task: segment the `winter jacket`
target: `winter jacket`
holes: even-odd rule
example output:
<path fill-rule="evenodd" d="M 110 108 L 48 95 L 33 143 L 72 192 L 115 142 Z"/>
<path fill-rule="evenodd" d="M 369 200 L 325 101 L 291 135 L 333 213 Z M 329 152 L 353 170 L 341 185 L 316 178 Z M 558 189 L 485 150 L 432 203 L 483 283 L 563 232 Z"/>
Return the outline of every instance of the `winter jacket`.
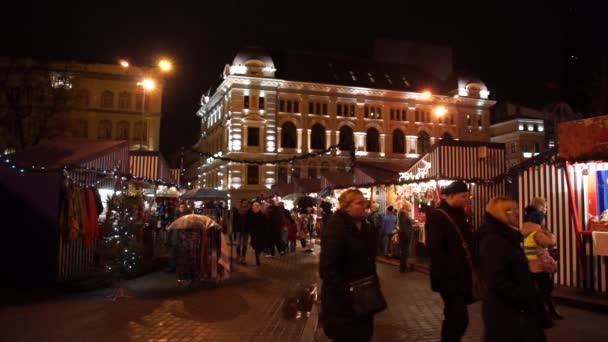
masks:
<path fill-rule="evenodd" d="M 549 248 L 555 246 L 556 242 L 555 237 L 549 232 L 545 230 L 538 224 L 531 222 L 524 222 L 521 229 L 521 233 L 527 243 L 524 244 L 524 251 L 527 257 L 530 272 L 535 273 L 544 272 L 540 262 L 536 256 L 536 245 L 545 248 Z"/>
<path fill-rule="evenodd" d="M 333 339 L 354 340 L 369 340 L 373 332 L 373 316 L 356 316 L 353 310 L 353 304 L 349 292 L 348 282 L 372 275 L 376 275 L 375 259 L 377 250 L 377 234 L 364 219 L 362 223 L 362 229 L 358 230 L 353 219 L 344 210 L 338 210 L 321 233 L 321 251 L 319 268 L 322 281 L 322 321 L 326 335 Z"/>
<path fill-rule="evenodd" d="M 412 235 L 413 229 L 413 222 L 405 211 L 401 210 L 400 212 L 399 210 L 399 219 L 398 221 L 400 238 L 406 239 L 410 239 Z"/>
<path fill-rule="evenodd" d="M 482 303 L 482 314 L 485 330 L 485 341 L 525 341 L 532 335 L 526 328 L 526 320 L 536 316 L 532 312 L 534 308 L 536 291 L 531 275 L 528 270 L 528 263 L 521 246 L 522 238 L 520 232 L 503 223 L 490 214 L 486 214 L 485 222 L 479 230 L 480 248 L 480 274 L 487 287 L 487 291 Z"/>
<path fill-rule="evenodd" d="M 251 235 L 251 245 L 256 251 L 260 251 L 264 249 L 266 240 L 267 232 L 267 227 L 268 225 L 267 220 L 262 212 L 254 213 L 250 210 L 246 215 L 245 220 L 245 225 L 248 229 Z"/>
<path fill-rule="evenodd" d="M 461 239 L 446 216 L 435 209 L 430 209 L 425 223 L 426 241 L 429 252 L 431 265 L 431 287 L 433 291 L 452 295 L 456 294 L 463 295 L 468 303 L 473 301 L 470 269 L 466 260 L 465 252 L 461 243 Z M 461 208 L 456 208 L 449 206 L 446 201 L 442 201 L 439 207 L 448 213 L 455 222 L 469 246 L 471 245 L 471 233 L 467 224 L 464 210 Z"/>

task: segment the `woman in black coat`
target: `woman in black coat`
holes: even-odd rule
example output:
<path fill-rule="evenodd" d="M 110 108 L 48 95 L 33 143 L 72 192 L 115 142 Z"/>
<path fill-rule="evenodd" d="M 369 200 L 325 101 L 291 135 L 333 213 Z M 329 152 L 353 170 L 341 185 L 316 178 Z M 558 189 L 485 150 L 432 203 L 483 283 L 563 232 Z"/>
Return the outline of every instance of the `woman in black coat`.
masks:
<path fill-rule="evenodd" d="M 504 197 L 498 197 L 491 200 L 486 207 L 485 223 L 479 228 L 479 254 L 481 276 L 487 287 L 487 292 L 483 300 L 482 315 L 485 331 L 484 340 L 493 342 L 502 341 L 545 341 L 544 333 L 535 313 L 535 296 L 537 295 L 532 278 L 528 270 L 528 263 L 521 245 L 522 239 L 518 226 L 519 222 L 519 216 L 517 202 Z"/>
<path fill-rule="evenodd" d="M 251 236 L 251 246 L 255 251 L 256 263 L 259 267 L 261 265 L 260 260 L 260 255 L 264 249 L 266 244 L 266 238 L 268 223 L 266 218 L 261 211 L 261 206 L 259 202 L 255 201 L 252 205 L 250 209 L 245 218 L 245 225 L 250 232 Z"/>
<path fill-rule="evenodd" d="M 375 259 L 377 250 L 377 234 L 365 220 L 367 202 L 359 190 L 347 190 L 339 197 L 340 209 L 332 217 L 327 226 L 321 232 L 320 274 L 322 281 L 322 289 L 321 293 L 322 303 L 321 321 L 326 335 L 335 341 L 369 341 L 373 334 L 373 315 L 360 316 L 355 314 L 351 297 L 349 291 L 349 282 L 372 275 L 376 275 Z"/>

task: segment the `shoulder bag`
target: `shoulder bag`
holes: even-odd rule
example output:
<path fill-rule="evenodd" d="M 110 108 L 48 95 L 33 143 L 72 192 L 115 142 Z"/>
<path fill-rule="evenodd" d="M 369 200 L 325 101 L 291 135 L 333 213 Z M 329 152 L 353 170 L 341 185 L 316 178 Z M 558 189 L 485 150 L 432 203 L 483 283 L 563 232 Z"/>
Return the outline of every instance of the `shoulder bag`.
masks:
<path fill-rule="evenodd" d="M 462 234 L 459 228 L 452 218 L 443 209 L 437 208 L 436 210 L 444 215 L 449 221 L 454 230 L 455 230 L 460 238 L 462 246 L 464 250 L 467 262 L 471 272 L 472 294 L 474 300 L 478 300 L 482 299 L 484 295 L 486 290 L 485 285 L 481 279 L 479 271 L 473 264 L 472 256 L 469 247 Z"/>
<path fill-rule="evenodd" d="M 379 281 L 376 275 L 372 275 L 349 282 L 349 290 L 352 297 L 354 311 L 356 315 L 362 316 L 375 314 L 386 309 L 387 303 L 380 289 Z"/>

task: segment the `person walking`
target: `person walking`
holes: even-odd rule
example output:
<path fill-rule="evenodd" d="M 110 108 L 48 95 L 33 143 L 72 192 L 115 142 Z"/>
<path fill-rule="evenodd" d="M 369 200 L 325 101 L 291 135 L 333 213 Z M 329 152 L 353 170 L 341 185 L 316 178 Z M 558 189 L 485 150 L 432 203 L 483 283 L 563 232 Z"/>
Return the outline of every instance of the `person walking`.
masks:
<path fill-rule="evenodd" d="M 524 238 L 524 251 L 527 258 L 530 271 L 536 287 L 540 294 L 539 299 L 539 309 L 543 326 L 547 328 L 553 326 L 553 320 L 564 319 L 557 311 L 551 294 L 553 290 L 552 270 L 544 269 L 538 254 L 539 250 L 545 253 L 547 258 L 556 266 L 555 260 L 550 257 L 547 249 L 555 246 L 556 242 L 555 237 L 544 227 L 546 202 L 541 198 L 535 198 L 526 209 L 526 213 L 524 217 L 521 232 Z"/>
<path fill-rule="evenodd" d="M 374 314 L 357 315 L 353 306 L 353 298 L 350 293 L 350 282 L 370 276 L 377 277 L 375 259 L 377 251 L 377 232 L 372 229 L 366 221 L 365 213 L 367 202 L 359 190 L 350 189 L 343 192 L 338 199 L 340 207 L 332 217 L 326 228 L 322 230 L 320 262 L 319 266 L 320 276 L 322 280 L 322 303 L 321 320 L 325 334 L 334 341 L 346 341 L 355 342 L 372 340 Z"/>
<path fill-rule="evenodd" d="M 486 208 L 485 222 L 478 231 L 479 243 L 480 275 L 487 287 L 486 293 L 482 301 L 482 317 L 484 325 L 484 341 L 490 342 L 513 341 L 545 341 L 544 332 L 538 318 L 536 292 L 532 277 L 528 269 L 528 262 L 521 246 L 522 236 L 518 228 L 519 220 L 518 206 L 516 202 L 506 197 L 496 197 L 489 202 Z"/>
<path fill-rule="evenodd" d="M 268 225 L 267 220 L 261 210 L 261 203 L 255 200 L 252 204 L 251 208 L 248 212 L 245 221 L 245 225 L 249 228 L 251 236 L 251 246 L 255 251 L 256 265 L 259 266 L 261 265 L 260 259 L 260 255 L 263 251 L 266 245 L 267 225 Z"/>
<path fill-rule="evenodd" d="M 410 270 L 407 263 L 410 250 L 411 239 L 413 232 L 413 221 L 410 217 L 410 213 L 412 209 L 412 205 L 408 202 L 404 202 L 399 213 L 398 219 L 399 231 L 399 243 L 401 252 L 400 255 L 400 272 L 403 273 Z"/>
<path fill-rule="evenodd" d="M 249 227 L 245 224 L 245 220 L 247 213 L 249 210 L 249 203 L 247 199 L 242 199 L 240 202 L 240 207 L 236 210 L 232 210 L 232 220 L 233 232 L 236 239 L 237 262 L 242 264 L 246 264 L 246 258 L 247 246 L 249 242 L 249 235 L 250 231 Z"/>
<path fill-rule="evenodd" d="M 429 210 L 425 226 L 427 245 L 429 251 L 431 268 L 430 277 L 432 290 L 439 293 L 444 303 L 444 318 L 442 326 L 441 342 L 458 341 L 463 337 L 469 322 L 467 306 L 473 302 L 472 290 L 471 271 L 467 261 L 461 235 L 467 244 L 471 245 L 472 234 L 467 221 L 464 209 L 469 199 L 469 190 L 467 184 L 461 181 L 454 181 L 444 189 L 445 198 L 441 201 L 438 208 Z"/>

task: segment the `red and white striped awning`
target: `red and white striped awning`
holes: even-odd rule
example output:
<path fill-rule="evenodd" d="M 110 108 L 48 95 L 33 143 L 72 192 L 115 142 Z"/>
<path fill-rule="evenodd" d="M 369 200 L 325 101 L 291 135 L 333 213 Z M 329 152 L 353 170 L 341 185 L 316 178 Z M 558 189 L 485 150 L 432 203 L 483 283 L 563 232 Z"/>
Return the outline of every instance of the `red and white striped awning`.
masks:
<path fill-rule="evenodd" d="M 130 151 L 129 156 L 129 163 L 130 173 L 135 177 L 142 177 L 154 180 L 160 180 L 167 183 L 175 184 L 176 180 L 174 177 L 168 164 L 159 151 Z"/>

